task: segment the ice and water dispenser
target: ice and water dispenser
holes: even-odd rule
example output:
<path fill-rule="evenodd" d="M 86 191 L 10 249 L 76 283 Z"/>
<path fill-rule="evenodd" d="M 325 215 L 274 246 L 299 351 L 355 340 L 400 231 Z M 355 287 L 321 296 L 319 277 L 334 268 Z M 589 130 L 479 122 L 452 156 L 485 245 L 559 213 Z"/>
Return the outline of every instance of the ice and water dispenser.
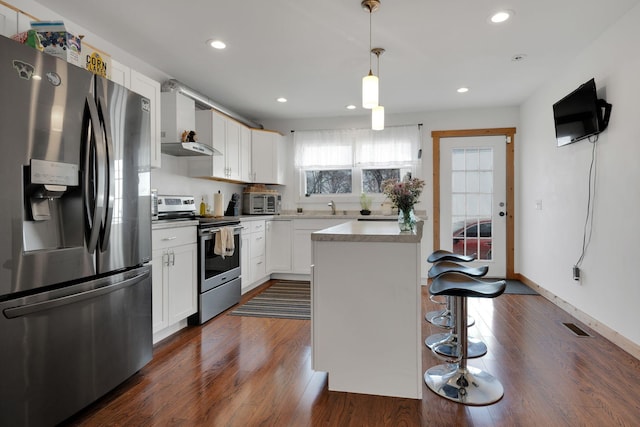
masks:
<path fill-rule="evenodd" d="M 74 164 L 32 159 L 29 166 L 24 167 L 24 205 L 25 213 L 23 223 L 23 240 L 25 251 L 31 251 L 83 246 L 84 229 L 82 197 L 78 165 Z"/>

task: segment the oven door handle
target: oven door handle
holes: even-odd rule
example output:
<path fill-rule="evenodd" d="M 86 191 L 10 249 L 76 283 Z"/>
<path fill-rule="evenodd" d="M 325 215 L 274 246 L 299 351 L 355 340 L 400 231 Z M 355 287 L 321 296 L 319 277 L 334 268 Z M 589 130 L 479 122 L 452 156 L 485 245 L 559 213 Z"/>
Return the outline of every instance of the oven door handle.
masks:
<path fill-rule="evenodd" d="M 199 233 L 203 236 L 208 235 L 212 235 L 220 231 L 222 229 L 220 228 L 212 228 L 208 229 L 201 229 Z M 233 226 L 234 234 L 238 234 L 237 232 L 245 227 L 239 225 L 237 226 Z"/>

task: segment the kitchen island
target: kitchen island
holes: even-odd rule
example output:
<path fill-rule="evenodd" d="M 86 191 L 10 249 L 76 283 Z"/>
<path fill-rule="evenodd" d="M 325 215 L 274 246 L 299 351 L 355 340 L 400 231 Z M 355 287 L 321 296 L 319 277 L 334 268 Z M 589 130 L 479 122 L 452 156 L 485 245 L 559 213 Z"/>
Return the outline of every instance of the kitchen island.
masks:
<path fill-rule="evenodd" d="M 414 232 L 400 232 L 397 222 L 365 222 L 352 221 L 312 233 L 312 366 L 314 370 L 328 372 L 328 390 L 420 399 L 422 397 L 420 267 L 422 261 L 420 247 L 423 222 L 419 221 Z"/>

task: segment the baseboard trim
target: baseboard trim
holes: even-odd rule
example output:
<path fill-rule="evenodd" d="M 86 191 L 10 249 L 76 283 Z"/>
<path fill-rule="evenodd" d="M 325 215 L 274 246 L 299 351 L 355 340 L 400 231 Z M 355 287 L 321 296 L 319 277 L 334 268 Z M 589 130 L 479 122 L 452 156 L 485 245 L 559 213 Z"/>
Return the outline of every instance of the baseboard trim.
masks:
<path fill-rule="evenodd" d="M 520 273 L 516 274 L 518 280 L 535 290 L 542 296 L 575 318 L 595 331 L 600 335 L 636 358 L 640 360 L 640 346 L 631 341 L 614 330 L 603 324 L 547 290 Z"/>

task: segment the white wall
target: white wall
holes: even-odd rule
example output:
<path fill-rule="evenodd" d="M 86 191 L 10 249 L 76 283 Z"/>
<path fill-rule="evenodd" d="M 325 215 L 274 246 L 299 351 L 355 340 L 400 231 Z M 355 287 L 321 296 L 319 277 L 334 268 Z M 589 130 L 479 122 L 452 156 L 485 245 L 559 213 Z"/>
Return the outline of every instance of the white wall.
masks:
<path fill-rule="evenodd" d="M 521 107 L 519 149 L 516 154 L 519 161 L 519 201 L 517 219 L 517 243 L 516 258 L 520 273 L 592 318 L 636 344 L 640 344 L 639 312 L 640 290 L 634 265 L 638 262 L 640 231 L 634 219 L 640 207 L 640 193 L 637 189 L 640 182 L 640 103 L 640 58 L 636 47 L 640 44 L 640 6 L 636 6 L 576 58 L 567 58 L 567 63 L 559 64 L 556 78 L 542 87 Z M 613 105 L 610 125 L 597 142 L 597 174 L 592 237 L 582 265 L 582 278 L 579 282 L 572 280 L 572 267 L 580 257 L 588 195 L 588 175 L 593 145 L 586 140 L 556 149 L 553 123 L 552 104 L 591 78 L 595 77 L 598 95 Z M 536 201 L 542 200 L 542 210 L 535 209 Z"/>
<path fill-rule="evenodd" d="M 228 204 L 231 197 L 234 192 L 242 196 L 242 185 L 204 179 L 188 178 L 188 162 L 187 158 L 176 157 L 162 154 L 162 169 L 152 169 L 151 178 L 152 188 L 157 189 L 159 194 L 164 195 L 193 195 L 196 199 L 196 205 L 199 206 L 202 196 L 213 212 L 213 194 L 219 191 L 224 194 L 224 209 L 226 210 Z"/>
<path fill-rule="evenodd" d="M 416 207 L 416 211 L 426 211 L 426 219 L 423 230 L 422 251 L 425 258 L 427 254 L 433 251 L 433 226 L 432 147 L 431 132 L 435 130 L 450 130 L 507 127 L 518 127 L 519 111 L 517 107 L 453 110 L 405 114 L 389 114 L 387 107 L 386 126 L 418 124 L 422 122 L 422 169 L 419 177 L 426 180 L 426 185 L 419 203 Z M 263 120 L 263 125 L 267 128 L 279 131 L 287 136 L 288 148 L 292 152 L 292 143 L 291 130 L 339 129 L 346 128 L 365 128 L 370 126 L 370 116 L 351 117 L 273 121 Z M 291 160 L 287 176 L 287 186 L 283 190 L 283 206 L 291 210 L 297 206 L 298 196 L 294 190 L 296 176 Z M 354 202 L 350 204 L 336 202 L 338 209 L 359 210 L 359 204 L 356 197 Z M 305 210 L 325 210 L 329 213 L 329 208 L 324 204 L 307 204 L 303 205 Z M 422 277 L 427 277 L 427 263 L 423 264 Z M 518 134 L 516 134 L 516 148 L 518 143 Z M 372 210 L 378 209 L 374 205 Z"/>

